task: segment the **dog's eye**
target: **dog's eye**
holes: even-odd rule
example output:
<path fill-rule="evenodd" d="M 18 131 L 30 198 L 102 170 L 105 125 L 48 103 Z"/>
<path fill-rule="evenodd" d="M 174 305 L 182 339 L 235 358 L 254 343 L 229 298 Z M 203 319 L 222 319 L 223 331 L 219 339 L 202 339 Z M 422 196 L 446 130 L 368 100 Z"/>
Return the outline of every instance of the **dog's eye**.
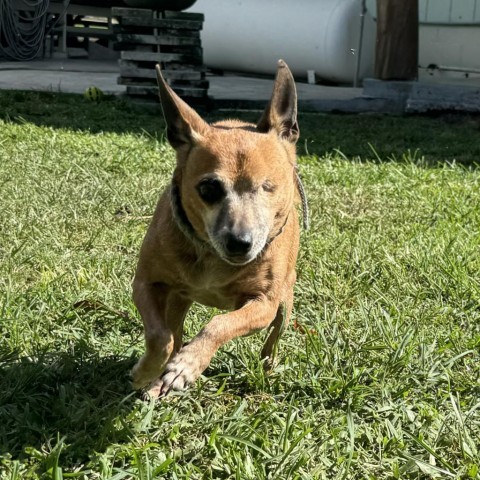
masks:
<path fill-rule="evenodd" d="M 220 181 L 213 179 L 208 179 L 201 182 L 197 187 L 198 192 L 203 201 L 207 203 L 211 204 L 215 203 L 219 201 L 225 196 L 225 192 L 223 187 Z"/>
<path fill-rule="evenodd" d="M 276 190 L 276 186 L 271 182 L 267 180 L 262 185 L 262 189 L 267 192 L 272 193 Z"/>

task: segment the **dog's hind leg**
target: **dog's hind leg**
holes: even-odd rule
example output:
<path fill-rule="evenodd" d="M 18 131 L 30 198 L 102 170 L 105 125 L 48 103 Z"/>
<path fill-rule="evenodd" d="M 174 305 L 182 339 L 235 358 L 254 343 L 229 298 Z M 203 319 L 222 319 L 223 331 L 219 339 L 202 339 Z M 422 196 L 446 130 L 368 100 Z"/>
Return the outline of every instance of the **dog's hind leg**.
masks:
<path fill-rule="evenodd" d="M 148 284 L 138 281 L 134 281 L 134 301 L 142 317 L 144 325 L 146 351 L 132 370 L 132 382 L 135 389 L 142 388 L 160 376 L 166 364 L 180 349 L 182 345 L 183 325 L 186 314 L 191 304 L 190 301 L 169 290 L 166 286 L 159 284 Z"/>
<path fill-rule="evenodd" d="M 291 289 L 286 299 L 282 302 L 280 304 L 275 317 L 271 324 L 269 333 L 261 352 L 261 358 L 264 362 L 264 369 L 269 370 L 273 368 L 275 360 L 278 344 L 280 337 L 287 326 L 290 320 L 293 304 L 293 289 Z"/>

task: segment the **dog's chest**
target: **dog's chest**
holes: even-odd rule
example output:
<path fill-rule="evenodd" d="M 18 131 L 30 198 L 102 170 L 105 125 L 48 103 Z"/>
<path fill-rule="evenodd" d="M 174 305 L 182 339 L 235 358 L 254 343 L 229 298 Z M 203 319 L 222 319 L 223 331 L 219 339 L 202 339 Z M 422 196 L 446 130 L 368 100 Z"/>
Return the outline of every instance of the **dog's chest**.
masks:
<path fill-rule="evenodd" d="M 213 307 L 223 310 L 233 310 L 235 307 L 235 298 L 227 296 L 223 294 L 218 290 L 212 288 L 207 290 L 203 289 L 193 289 L 188 292 L 188 297 L 192 299 L 195 302 L 206 306 Z"/>
<path fill-rule="evenodd" d="M 232 273 L 229 267 L 224 266 L 215 261 L 210 261 L 207 259 L 186 270 L 182 276 L 182 285 L 179 286 L 183 295 L 198 303 L 208 306 L 229 310 L 236 308 L 236 305 L 241 292 L 237 285 L 237 282 L 232 279 Z"/>
<path fill-rule="evenodd" d="M 198 283 L 185 285 L 184 294 L 194 301 L 204 305 L 221 309 L 230 310 L 235 308 L 237 295 L 232 293 L 231 289 L 212 280 L 211 278 L 204 276 L 207 281 L 200 282 Z"/>

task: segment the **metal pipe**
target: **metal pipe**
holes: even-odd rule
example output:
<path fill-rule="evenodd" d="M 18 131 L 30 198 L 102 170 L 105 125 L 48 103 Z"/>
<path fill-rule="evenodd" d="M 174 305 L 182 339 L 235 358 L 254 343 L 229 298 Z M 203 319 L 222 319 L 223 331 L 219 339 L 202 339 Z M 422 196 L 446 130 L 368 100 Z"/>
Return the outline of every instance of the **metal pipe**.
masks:
<path fill-rule="evenodd" d="M 429 65 L 426 67 L 422 67 L 420 68 L 425 68 L 427 70 L 436 70 L 447 71 L 456 72 L 469 73 L 480 74 L 480 69 L 474 68 L 465 67 L 461 67 L 437 65 Z"/>
<path fill-rule="evenodd" d="M 363 37 L 365 18 L 366 10 L 367 12 L 366 5 L 366 0 L 361 0 L 360 24 L 360 28 L 359 41 L 357 51 L 356 68 L 353 85 L 354 88 L 357 88 L 359 76 L 361 59 L 363 41 Z"/>

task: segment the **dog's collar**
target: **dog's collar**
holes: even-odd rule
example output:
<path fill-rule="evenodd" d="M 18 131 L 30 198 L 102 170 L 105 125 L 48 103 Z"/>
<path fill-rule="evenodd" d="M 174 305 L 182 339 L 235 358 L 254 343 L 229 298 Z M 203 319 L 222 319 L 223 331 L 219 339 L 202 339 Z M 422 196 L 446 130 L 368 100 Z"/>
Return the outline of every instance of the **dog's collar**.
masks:
<path fill-rule="evenodd" d="M 309 208 L 307 199 L 304 187 L 296 166 L 295 173 L 296 185 L 301 199 L 302 207 L 302 211 L 303 227 L 305 230 L 309 230 L 310 219 L 309 218 Z"/>
<path fill-rule="evenodd" d="M 169 192 L 170 201 L 173 217 L 178 228 L 185 236 L 189 240 L 196 246 L 203 249 L 213 250 L 213 247 L 198 236 L 189 220 L 181 202 L 181 197 L 179 188 L 176 184 L 172 182 Z"/>

